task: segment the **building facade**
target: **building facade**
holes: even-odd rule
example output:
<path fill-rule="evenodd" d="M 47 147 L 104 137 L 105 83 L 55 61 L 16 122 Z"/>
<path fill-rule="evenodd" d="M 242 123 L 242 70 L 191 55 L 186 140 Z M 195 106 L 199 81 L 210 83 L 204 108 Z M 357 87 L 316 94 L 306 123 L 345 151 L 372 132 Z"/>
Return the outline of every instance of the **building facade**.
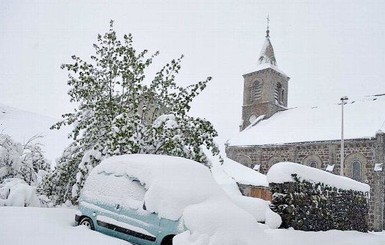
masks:
<path fill-rule="evenodd" d="M 269 32 L 267 31 L 266 39 L 259 58 L 256 71 L 243 75 L 244 81 L 241 131 L 241 137 L 248 134 L 248 141 L 234 141 L 230 140 L 226 146 L 227 157 L 253 169 L 258 169 L 262 173 L 266 174 L 269 168 L 275 163 L 285 161 L 295 162 L 324 170 L 336 174 L 340 174 L 341 148 L 341 141 L 338 136 L 332 136 L 316 138 L 318 134 L 309 130 L 308 134 L 315 137 L 296 137 L 294 130 L 299 130 L 289 126 L 293 117 L 300 122 L 301 114 L 294 114 L 295 110 L 287 109 L 288 95 L 288 85 L 289 77 L 278 69 L 273 49 L 270 40 Z M 385 217 L 384 212 L 385 184 L 384 171 L 382 166 L 385 160 L 385 134 L 380 130 L 381 124 L 377 130 L 373 130 L 372 135 L 352 133 L 350 137 L 345 140 L 344 155 L 344 175 L 361 182 L 369 184 L 371 188 L 369 206 L 369 229 L 376 231 L 383 231 Z M 354 112 L 354 108 L 361 108 L 366 102 L 369 109 L 372 104 L 382 109 L 381 102 L 384 106 L 382 119 L 385 123 L 385 95 L 378 95 L 363 103 L 351 103 L 351 111 Z M 293 133 L 293 141 L 280 139 L 272 131 L 285 129 L 286 124 L 289 124 L 282 134 L 288 134 Z M 354 125 L 353 130 L 360 131 L 359 126 L 367 127 L 373 121 L 369 114 L 368 118 L 362 118 L 362 125 Z M 266 140 L 260 140 L 270 135 L 272 139 Z M 325 128 L 321 126 L 314 131 L 321 131 Z M 260 132 L 252 129 L 260 127 Z M 276 124 L 268 124 L 269 120 Z M 319 117 L 323 120 L 328 117 Z M 307 130 L 306 125 L 302 130 Z M 273 142 L 276 137 L 278 142 Z M 335 130 L 330 128 L 329 132 Z M 382 112 L 378 111 L 376 115 Z"/>

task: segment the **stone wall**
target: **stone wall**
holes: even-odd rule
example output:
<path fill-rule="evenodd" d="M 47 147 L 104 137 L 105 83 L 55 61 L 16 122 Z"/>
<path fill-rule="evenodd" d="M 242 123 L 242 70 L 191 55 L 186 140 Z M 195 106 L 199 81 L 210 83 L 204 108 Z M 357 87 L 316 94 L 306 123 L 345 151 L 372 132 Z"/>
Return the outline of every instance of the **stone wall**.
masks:
<path fill-rule="evenodd" d="M 329 166 L 334 166 L 332 173 L 336 174 L 340 174 L 340 140 L 334 141 L 325 141 L 313 142 L 293 143 L 278 145 L 248 146 L 227 146 L 226 151 L 227 157 L 252 168 L 258 163 L 260 166 L 260 172 L 266 174 L 269 168 L 275 163 L 285 161 L 290 161 L 312 166 L 324 170 Z M 345 140 L 345 151 L 344 172 L 346 176 L 353 177 L 352 164 L 354 160 L 359 160 L 362 164 L 362 178 L 360 181 L 369 184 L 371 189 L 369 204 L 369 230 L 380 231 L 384 229 L 385 217 L 384 210 L 385 194 L 384 171 L 375 172 L 374 167 L 376 163 L 384 163 L 385 147 L 385 138 L 383 133 L 379 133 L 376 138 L 368 139 Z"/>
<path fill-rule="evenodd" d="M 280 215 L 282 219 L 282 223 L 281 227 L 286 228 L 292 227 L 297 230 L 312 231 L 324 231 L 333 229 L 344 230 L 355 230 L 363 232 L 368 232 L 368 193 L 365 193 L 356 191 L 339 189 L 325 185 L 321 183 L 311 183 L 307 181 L 301 180 L 294 175 L 293 178 L 295 182 L 275 183 L 270 183 L 271 190 L 273 194 L 271 205 L 272 210 Z"/>

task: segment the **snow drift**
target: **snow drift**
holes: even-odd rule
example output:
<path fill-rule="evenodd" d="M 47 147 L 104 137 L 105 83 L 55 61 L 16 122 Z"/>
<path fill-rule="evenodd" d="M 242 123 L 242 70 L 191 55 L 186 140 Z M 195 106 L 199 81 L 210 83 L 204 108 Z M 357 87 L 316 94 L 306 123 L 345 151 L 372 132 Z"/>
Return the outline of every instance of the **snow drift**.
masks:
<path fill-rule="evenodd" d="M 96 178 L 99 173 L 113 174 L 117 176 L 126 176 L 137 179 L 144 185 L 147 190 L 144 197 L 145 204 L 148 211 L 157 213 L 161 217 L 173 220 L 182 219 L 188 231 L 174 237 L 174 244 L 188 245 L 209 244 L 215 245 L 254 244 L 261 229 L 254 217 L 234 204 L 214 180 L 208 168 L 194 161 L 182 158 L 158 155 L 123 155 L 109 158 L 105 160 L 92 171 L 89 178 Z M 97 198 L 97 196 L 92 196 L 92 192 L 85 191 L 81 194 L 88 198 Z M 85 190 L 91 187 L 89 185 Z"/>

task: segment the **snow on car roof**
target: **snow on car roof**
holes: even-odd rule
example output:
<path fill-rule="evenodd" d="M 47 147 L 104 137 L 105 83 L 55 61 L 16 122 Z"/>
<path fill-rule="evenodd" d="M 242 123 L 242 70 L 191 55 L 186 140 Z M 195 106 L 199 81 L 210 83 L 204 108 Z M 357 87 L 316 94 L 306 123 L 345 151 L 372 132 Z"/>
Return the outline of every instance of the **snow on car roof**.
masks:
<path fill-rule="evenodd" d="M 145 154 L 147 155 L 134 154 L 130 155 L 114 156 L 106 159 L 99 165 L 94 170 L 92 174 L 96 173 L 100 174 L 102 173 L 113 174 L 116 176 L 127 176 L 133 178 L 137 178 L 147 189 L 144 200 L 148 211 L 155 212 L 160 216 L 172 220 L 176 220 L 180 218 L 186 206 L 193 204 L 199 203 L 211 197 L 224 196 L 225 194 L 221 188 L 216 183 L 207 167 L 194 161 L 178 157 Z"/>

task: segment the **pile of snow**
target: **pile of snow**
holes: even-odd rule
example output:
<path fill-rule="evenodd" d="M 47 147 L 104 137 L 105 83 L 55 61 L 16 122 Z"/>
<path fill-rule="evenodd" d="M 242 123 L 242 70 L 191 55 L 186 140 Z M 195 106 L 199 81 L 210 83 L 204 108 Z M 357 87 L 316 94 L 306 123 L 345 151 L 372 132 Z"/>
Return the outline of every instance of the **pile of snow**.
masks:
<path fill-rule="evenodd" d="M 161 217 L 173 220 L 182 219 L 188 230 L 174 237 L 174 244 L 181 244 L 185 245 L 192 244 L 196 245 L 210 244 L 215 245 L 254 244 L 261 230 L 255 218 L 247 212 L 235 205 L 214 180 L 208 168 L 194 161 L 176 157 L 157 155 L 123 155 L 109 158 L 93 169 L 89 177 L 93 179 L 108 174 L 138 179 L 147 190 L 144 197 L 144 201 L 148 211 L 157 213 Z M 94 187 L 86 183 L 82 195 L 86 198 L 99 198 L 91 192 L 86 190 Z"/>
<path fill-rule="evenodd" d="M 24 143 L 35 136 L 43 136 L 35 140 L 42 144 L 42 148 L 45 153 L 45 157 L 53 163 L 54 163 L 56 158 L 60 157 L 65 147 L 69 145 L 70 142 L 67 136 L 69 132 L 69 128 L 64 128 L 60 130 L 50 130 L 50 127 L 58 121 L 57 119 L 21 110 L 0 104 L 0 132 L 11 136 L 14 141 Z"/>
<path fill-rule="evenodd" d="M 259 186 L 268 187 L 268 183 L 265 175 L 247 167 L 243 165 L 228 158 L 227 157 L 224 161 L 223 166 L 224 171 L 230 176 L 238 183 L 246 185 Z"/>
<path fill-rule="evenodd" d="M 274 229 L 278 228 L 281 225 L 282 221 L 280 216 L 272 211 L 269 206 L 271 202 L 257 198 L 242 196 L 237 184 L 233 178 L 224 170 L 224 166 L 217 164 L 213 164 L 211 171 L 215 180 L 229 196 L 234 203 L 239 207 L 251 214 L 258 222 L 263 222 L 271 228 Z M 225 159 L 225 163 L 228 162 L 229 159 Z M 239 164 L 238 165 L 245 167 Z"/>
<path fill-rule="evenodd" d="M 30 186 L 22 180 L 17 178 L 10 178 L 4 180 L 0 185 L 0 206 L 15 206 L 26 207 L 30 206 L 35 207 L 40 207 L 40 202 L 36 194 L 36 187 Z"/>
<path fill-rule="evenodd" d="M 75 226 L 74 218 L 76 210 L 60 208 L 30 208 L 4 207 L 0 209 L 0 243 L 10 245 L 38 244 L 39 245 L 69 245 L 82 245 L 86 244 L 99 245 L 128 245 L 131 243 L 100 233 L 89 230 L 82 226 Z M 340 231 L 334 230 L 323 232 L 310 232 L 298 231 L 290 229 L 264 229 L 254 242 L 254 244 L 269 245 L 290 244 L 301 244 L 324 245 L 334 244 L 343 245 L 360 245 L 364 244 L 377 245 L 385 244 L 385 233 L 365 233 L 353 231 Z M 243 243 L 233 243 L 232 245 L 239 244 L 243 245 Z M 239 229 L 234 226 L 235 230 Z M 184 237 L 176 237 L 178 239 Z"/>
<path fill-rule="evenodd" d="M 302 180 L 306 180 L 313 183 L 323 183 L 326 185 L 340 189 L 348 190 L 352 190 L 364 192 L 369 192 L 370 190 L 369 185 L 356 181 L 347 177 L 337 175 L 321 170 L 307 166 L 295 163 L 289 162 L 281 162 L 273 165 L 269 170 L 267 176 L 268 183 L 275 183 L 294 182 L 292 175 L 295 174 Z"/>
<path fill-rule="evenodd" d="M 78 226 L 74 227 L 75 223 L 74 219 L 75 215 L 75 210 L 71 209 L 57 208 L 36 208 L 4 207 L 0 209 L 0 244 L 9 245 L 23 245 L 27 244 L 46 245 L 69 245 L 82 245 L 87 244 L 98 245 L 102 245 L 106 244 L 111 245 L 129 245 L 130 243 L 113 237 L 104 235 L 100 233 L 89 230 L 83 226 Z"/>
<path fill-rule="evenodd" d="M 221 188 L 230 196 L 241 196 L 242 194 L 240 191 L 238 186 L 234 179 L 227 174 L 224 170 L 222 165 L 217 164 L 219 165 L 214 165 L 211 167 L 211 171 L 214 178 L 214 179 Z"/>
<path fill-rule="evenodd" d="M 237 146 L 276 144 L 281 144 L 297 142 L 322 141 L 327 140 L 339 140 L 341 136 L 340 128 L 341 122 L 341 104 L 334 104 L 308 108 L 294 108 L 279 112 L 268 119 L 261 121 L 251 128 L 243 130 L 239 135 L 228 141 L 229 145 Z M 371 138 L 380 130 L 385 133 L 385 96 L 373 96 L 361 100 L 349 101 L 344 107 L 344 139 Z"/>

